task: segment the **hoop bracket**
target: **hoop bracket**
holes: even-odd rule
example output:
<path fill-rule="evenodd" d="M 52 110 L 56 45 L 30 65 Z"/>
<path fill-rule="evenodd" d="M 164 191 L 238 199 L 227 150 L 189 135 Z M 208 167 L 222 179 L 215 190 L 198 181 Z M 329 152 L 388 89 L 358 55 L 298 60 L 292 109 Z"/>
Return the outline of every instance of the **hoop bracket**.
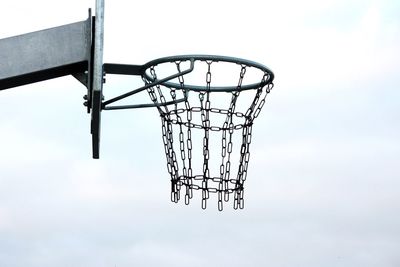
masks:
<path fill-rule="evenodd" d="M 188 69 L 176 73 L 167 77 L 157 80 L 155 80 L 150 83 L 148 83 L 144 86 L 121 95 L 105 101 L 102 104 L 102 110 L 108 110 L 131 109 L 142 108 L 157 107 L 180 103 L 186 101 L 188 96 L 188 92 L 184 90 L 184 98 L 178 99 L 164 103 L 155 103 L 143 104 L 131 105 L 109 106 L 108 105 L 116 102 L 155 86 L 166 83 L 171 80 L 185 75 L 193 71 L 194 67 L 194 59 L 190 59 L 190 66 Z M 145 65 L 133 65 L 119 64 L 105 63 L 104 68 L 105 73 L 111 74 L 132 75 L 143 76 L 147 66 Z"/>

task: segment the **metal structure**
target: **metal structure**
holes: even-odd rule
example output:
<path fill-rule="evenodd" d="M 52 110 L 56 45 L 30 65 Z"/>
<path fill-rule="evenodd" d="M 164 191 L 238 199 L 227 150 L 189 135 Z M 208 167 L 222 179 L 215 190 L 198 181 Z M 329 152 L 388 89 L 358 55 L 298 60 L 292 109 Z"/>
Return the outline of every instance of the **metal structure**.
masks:
<path fill-rule="evenodd" d="M 154 60 L 143 65 L 131 65 L 103 63 L 104 17 L 104 0 L 97 0 L 95 16 L 89 11 L 89 18 L 83 21 L 0 40 L 0 90 L 68 75 L 72 75 L 87 87 L 87 93 L 84 97 L 87 111 L 91 116 L 92 153 L 94 158 L 100 158 L 100 136 L 101 114 L 103 110 L 129 109 L 153 107 L 159 111 L 162 124 L 162 135 L 167 162 L 167 166 L 171 181 L 171 198 L 173 202 L 178 202 L 183 187 L 187 205 L 193 196 L 193 190 L 200 190 L 202 194 L 202 208 L 205 208 L 211 193 L 216 193 L 219 211 L 223 209 L 223 201 L 227 201 L 234 195 L 234 209 L 243 208 L 243 184 L 246 179 L 250 154 L 249 147 L 251 142 L 253 122 L 260 112 L 265 103 L 265 98 L 273 87 L 274 74 L 267 67 L 252 61 L 232 57 L 203 55 L 172 56 Z M 104 74 L 136 75 L 142 78 L 143 86 L 113 98 L 105 100 L 103 94 Z M 119 104 L 121 100 L 132 96 L 146 90 L 150 97 L 149 103 L 131 105 L 127 104 Z"/>

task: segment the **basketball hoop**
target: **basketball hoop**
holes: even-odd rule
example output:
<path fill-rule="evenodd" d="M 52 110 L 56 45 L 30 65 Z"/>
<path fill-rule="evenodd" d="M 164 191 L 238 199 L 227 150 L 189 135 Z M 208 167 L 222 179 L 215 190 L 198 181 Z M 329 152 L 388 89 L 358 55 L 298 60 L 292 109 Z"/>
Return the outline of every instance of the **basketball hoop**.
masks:
<path fill-rule="evenodd" d="M 186 205 L 193 197 L 193 190 L 198 190 L 202 192 L 202 209 L 206 208 L 210 193 L 215 193 L 218 198 L 218 209 L 223 210 L 223 202 L 230 201 L 232 193 L 234 200 L 234 209 L 244 208 L 244 185 L 247 175 L 250 153 L 249 149 L 252 136 L 252 128 L 254 120 L 259 114 L 265 103 L 266 96 L 273 87 L 274 74 L 266 67 L 255 62 L 231 57 L 200 55 L 190 55 L 161 58 L 150 62 L 144 65 L 143 79 L 147 85 L 156 84 L 147 88 L 150 97 L 160 114 L 162 125 L 162 135 L 167 162 L 167 166 L 171 181 L 171 201 L 178 203 L 183 189 Z M 157 83 L 169 71 L 181 72 L 183 65 L 192 65 L 193 71 L 170 80 Z M 241 94 L 250 92 L 251 97 L 249 105 L 244 108 L 238 104 Z M 220 94 L 229 95 L 228 101 L 222 103 Z M 184 97 L 184 101 L 174 102 L 180 92 Z M 210 159 L 219 154 L 219 161 L 217 165 Z M 201 168 L 195 171 L 194 163 L 200 164 Z M 247 76 L 254 80 L 247 83 Z M 198 146 L 202 147 L 201 151 L 195 151 Z M 239 162 L 233 162 L 233 158 L 237 158 Z M 200 142 L 196 147 L 195 140 Z M 174 105 L 167 105 L 173 101 Z M 245 97 L 249 100 L 249 94 Z M 216 98 L 212 99 L 215 94 Z"/>

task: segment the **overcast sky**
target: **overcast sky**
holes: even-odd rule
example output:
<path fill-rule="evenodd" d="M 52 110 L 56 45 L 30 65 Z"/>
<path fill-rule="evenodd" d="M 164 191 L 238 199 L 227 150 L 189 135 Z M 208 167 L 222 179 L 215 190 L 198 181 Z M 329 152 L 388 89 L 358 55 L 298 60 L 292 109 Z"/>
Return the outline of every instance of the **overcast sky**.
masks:
<path fill-rule="evenodd" d="M 245 186 L 245 209 L 235 211 L 229 203 L 222 212 L 217 212 L 217 200 L 202 211 L 199 196 L 189 205 L 170 203 L 170 185 L 162 141 L 160 121 L 157 110 L 104 111 L 102 123 L 101 160 L 91 159 L 90 118 L 82 104 L 85 88 L 70 76 L 0 92 L 0 267 L 59 267 L 198 266 L 355 267 L 400 267 L 400 104 L 400 16 L 400 2 L 396 0 L 271 1 L 267 0 L 138 1 L 108 0 L 105 12 L 105 62 L 141 64 L 159 57 L 180 54 L 218 54 L 249 59 L 266 65 L 275 72 L 275 85 L 260 116 L 255 121 L 248 176 Z M 0 3 L 0 38 L 85 20 L 89 6 L 94 8 L 94 0 L 34 1 L 13 0 Z M 104 95 L 135 86 L 136 80 L 124 77 L 107 77 Z"/>

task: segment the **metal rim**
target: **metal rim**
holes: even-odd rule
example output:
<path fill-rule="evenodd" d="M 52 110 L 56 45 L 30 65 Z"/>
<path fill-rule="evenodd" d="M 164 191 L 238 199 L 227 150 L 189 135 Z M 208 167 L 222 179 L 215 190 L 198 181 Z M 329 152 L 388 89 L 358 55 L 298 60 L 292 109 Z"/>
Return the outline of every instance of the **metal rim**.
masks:
<path fill-rule="evenodd" d="M 274 76 L 273 72 L 265 66 L 256 62 L 244 59 L 232 57 L 225 56 L 211 55 L 179 55 L 173 56 L 165 57 L 153 60 L 143 65 L 143 74 L 144 78 L 151 82 L 156 80 L 148 74 L 147 70 L 152 67 L 156 66 L 163 63 L 168 63 L 193 60 L 194 61 L 201 61 L 224 62 L 235 63 L 239 65 L 257 68 L 266 74 L 267 78 L 263 81 L 256 83 L 243 85 L 239 87 L 237 86 L 212 86 L 208 89 L 206 86 L 190 85 L 185 84 L 183 89 L 187 90 L 198 91 L 230 92 L 235 91 L 241 91 L 245 90 L 258 89 L 263 87 L 268 84 L 272 83 Z M 169 81 L 160 83 L 161 85 L 177 89 L 182 89 L 181 84 L 170 82 Z"/>

